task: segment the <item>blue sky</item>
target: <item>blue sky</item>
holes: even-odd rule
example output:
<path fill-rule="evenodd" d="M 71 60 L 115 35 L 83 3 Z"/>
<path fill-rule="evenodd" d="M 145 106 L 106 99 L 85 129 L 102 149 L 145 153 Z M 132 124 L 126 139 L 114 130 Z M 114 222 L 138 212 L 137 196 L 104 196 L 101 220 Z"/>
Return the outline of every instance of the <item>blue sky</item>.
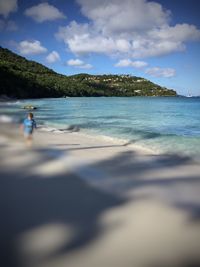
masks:
<path fill-rule="evenodd" d="M 156 1 L 134 0 L 76 0 L 72 1 L 54 0 L 45 1 L 31 0 L 0 0 L 0 45 L 6 47 L 27 58 L 41 63 L 60 73 L 68 75 L 84 72 L 94 74 L 128 74 L 143 77 L 168 88 L 173 88 L 180 94 L 186 94 L 200 95 L 200 77 L 199 73 L 200 65 L 200 25 L 199 14 L 200 4 L 198 0 L 160 0 Z"/>

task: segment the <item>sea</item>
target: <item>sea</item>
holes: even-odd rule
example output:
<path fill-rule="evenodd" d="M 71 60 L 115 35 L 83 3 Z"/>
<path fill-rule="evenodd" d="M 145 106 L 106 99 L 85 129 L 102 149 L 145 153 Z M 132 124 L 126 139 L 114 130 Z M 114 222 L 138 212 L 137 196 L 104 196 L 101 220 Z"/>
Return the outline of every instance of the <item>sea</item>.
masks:
<path fill-rule="evenodd" d="M 153 152 L 158 153 L 178 154 L 192 156 L 200 158 L 200 97 L 99 97 L 75 97 L 73 98 L 30 99 L 28 100 L 20 100 L 0 103 L 0 121 L 5 122 L 19 122 L 23 120 L 28 111 L 22 107 L 29 104 L 38 107 L 33 112 L 38 125 L 43 131 L 54 131 L 61 134 L 67 131 L 79 131 L 91 136 L 99 136 L 99 138 L 106 138 L 110 139 L 124 141 L 124 143 L 147 149 Z"/>

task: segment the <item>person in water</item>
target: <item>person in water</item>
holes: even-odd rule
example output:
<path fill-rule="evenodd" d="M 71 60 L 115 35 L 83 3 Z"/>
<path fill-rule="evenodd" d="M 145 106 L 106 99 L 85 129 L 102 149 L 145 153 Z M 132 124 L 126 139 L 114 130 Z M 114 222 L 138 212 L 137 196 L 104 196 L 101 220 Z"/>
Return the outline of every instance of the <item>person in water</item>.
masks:
<path fill-rule="evenodd" d="M 36 129 L 36 123 L 33 117 L 33 113 L 29 113 L 27 117 L 23 122 L 22 127 L 24 135 L 26 142 L 27 145 L 30 146 L 32 145 L 32 137 L 34 129 Z"/>

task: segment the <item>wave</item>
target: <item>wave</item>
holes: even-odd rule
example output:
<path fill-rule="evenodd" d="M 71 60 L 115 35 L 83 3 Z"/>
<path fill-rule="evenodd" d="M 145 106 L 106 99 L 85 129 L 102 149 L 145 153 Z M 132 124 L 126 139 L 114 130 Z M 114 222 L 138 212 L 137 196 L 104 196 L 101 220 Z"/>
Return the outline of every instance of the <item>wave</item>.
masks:
<path fill-rule="evenodd" d="M 79 132 L 80 130 L 80 128 L 78 126 L 74 125 L 70 125 L 64 128 L 53 127 L 45 125 L 41 125 L 38 127 L 41 131 L 50 132 L 59 133 L 74 132 Z"/>
<path fill-rule="evenodd" d="M 0 122 L 5 123 L 11 123 L 15 121 L 15 120 L 12 116 L 4 115 L 0 115 Z"/>
<path fill-rule="evenodd" d="M 9 101 L 11 102 L 7 101 L 9 102 L 6 101 L 0 102 L 1 105 L 9 106 L 12 105 L 18 105 L 22 103 L 22 102 L 18 100 L 16 101 Z"/>

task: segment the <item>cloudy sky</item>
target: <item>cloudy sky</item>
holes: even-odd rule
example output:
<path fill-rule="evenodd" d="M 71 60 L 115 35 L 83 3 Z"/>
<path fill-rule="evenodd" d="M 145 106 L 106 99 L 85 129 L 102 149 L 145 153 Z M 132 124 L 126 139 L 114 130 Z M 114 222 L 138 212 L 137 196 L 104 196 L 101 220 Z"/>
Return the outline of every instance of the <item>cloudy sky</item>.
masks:
<path fill-rule="evenodd" d="M 200 4 L 199 0 L 157 0 L 153 1 L 141 0 L 52 0 L 47 1 L 31 0 L 0 0 L 0 46 L 8 48 L 29 59 L 37 61 L 59 72 L 67 75 L 84 72 L 94 74 L 129 74 L 144 77 L 154 82 L 167 87 L 176 89 L 178 93 L 200 95 L 200 21 L 199 16 Z"/>

